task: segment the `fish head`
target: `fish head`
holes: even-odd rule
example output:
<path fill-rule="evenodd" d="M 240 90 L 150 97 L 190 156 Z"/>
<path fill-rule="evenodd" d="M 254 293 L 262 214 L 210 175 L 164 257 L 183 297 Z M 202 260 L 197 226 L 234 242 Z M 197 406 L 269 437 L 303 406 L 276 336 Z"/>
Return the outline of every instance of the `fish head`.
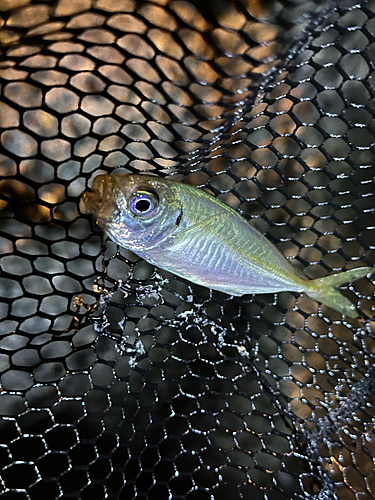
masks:
<path fill-rule="evenodd" d="M 110 175 L 98 175 L 94 180 L 90 191 L 86 191 L 81 195 L 81 212 L 93 214 L 98 224 L 109 236 L 116 243 L 137 253 L 156 246 L 175 231 L 176 223 L 181 213 L 181 204 L 176 189 L 173 189 L 175 183 L 155 176 L 134 174 L 114 174 Z"/>

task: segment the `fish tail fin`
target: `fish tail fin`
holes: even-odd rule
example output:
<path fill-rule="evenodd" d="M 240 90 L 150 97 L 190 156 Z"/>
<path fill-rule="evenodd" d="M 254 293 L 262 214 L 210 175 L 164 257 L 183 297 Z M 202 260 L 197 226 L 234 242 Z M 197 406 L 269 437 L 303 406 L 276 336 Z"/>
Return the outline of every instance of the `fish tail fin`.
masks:
<path fill-rule="evenodd" d="M 343 284 L 359 279 L 375 272 L 375 267 L 361 267 L 322 278 L 316 279 L 311 282 L 311 288 L 305 290 L 305 293 L 310 297 L 332 308 L 341 313 L 353 318 L 357 318 L 359 315 L 354 304 L 349 299 L 345 297 L 339 292 L 338 287 Z"/>

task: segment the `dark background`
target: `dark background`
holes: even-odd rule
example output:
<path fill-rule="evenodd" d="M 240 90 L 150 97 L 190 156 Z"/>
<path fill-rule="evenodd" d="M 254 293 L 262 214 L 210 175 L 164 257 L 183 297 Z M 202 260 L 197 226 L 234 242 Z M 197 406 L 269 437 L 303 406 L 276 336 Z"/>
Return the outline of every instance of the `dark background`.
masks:
<path fill-rule="evenodd" d="M 171 175 L 207 190 L 249 218 L 307 277 L 314 278 L 364 265 L 374 265 L 374 66 L 375 2 L 225 1 L 211 2 L 107 0 L 57 1 L 0 0 L 0 254 L 0 297 L 0 438 L 1 496 L 5 499 L 123 499 L 256 500 L 319 499 L 366 500 L 375 498 L 374 449 L 374 281 L 366 278 L 344 287 L 343 291 L 359 308 L 362 318 L 354 321 L 302 295 L 286 293 L 235 298 L 190 284 L 151 266 L 105 239 L 91 217 L 79 213 L 79 197 L 96 175 L 116 169 Z"/>

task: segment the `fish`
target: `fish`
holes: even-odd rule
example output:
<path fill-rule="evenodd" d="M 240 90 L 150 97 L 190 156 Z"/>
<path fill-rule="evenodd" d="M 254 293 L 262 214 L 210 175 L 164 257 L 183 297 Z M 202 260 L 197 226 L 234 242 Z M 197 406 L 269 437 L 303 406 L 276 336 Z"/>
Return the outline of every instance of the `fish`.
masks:
<path fill-rule="evenodd" d="M 374 273 L 375 267 L 362 267 L 316 279 L 310 279 L 290 263 L 278 249 L 251 223 L 235 210 L 201 189 L 174 180 L 146 174 L 107 174 L 96 176 L 89 191 L 83 192 L 80 204 L 81 212 L 92 214 L 100 227 L 115 243 L 131 251 L 149 263 L 199 285 L 234 296 L 250 294 L 275 293 L 285 291 L 304 293 L 313 299 L 326 305 L 351 318 L 357 318 L 359 315 L 354 304 L 338 291 L 339 286 Z"/>

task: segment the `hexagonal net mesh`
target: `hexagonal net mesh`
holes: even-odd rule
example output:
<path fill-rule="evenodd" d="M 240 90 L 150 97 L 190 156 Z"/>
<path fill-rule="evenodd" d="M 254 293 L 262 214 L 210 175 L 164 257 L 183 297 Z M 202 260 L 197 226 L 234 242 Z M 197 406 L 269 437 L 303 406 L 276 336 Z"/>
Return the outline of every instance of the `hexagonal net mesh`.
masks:
<path fill-rule="evenodd" d="M 209 191 L 248 218 L 309 278 L 375 263 L 374 240 L 374 108 L 375 0 L 328 2 L 229 0 L 200 2 L 180 0 L 62 0 L 58 1 L 0 0 L 0 93 L 0 249 L 0 371 L 1 376 L 0 415 L 1 496 L 7 499 L 177 499 L 202 500 L 375 499 L 373 420 L 375 416 L 374 280 L 362 279 L 342 289 L 361 311 L 361 319 L 351 320 L 305 296 L 292 293 L 233 297 L 189 283 L 154 267 L 106 239 L 90 216 L 79 213 L 79 197 L 96 175 L 118 169 L 129 172 L 148 171 L 171 176 Z"/>

